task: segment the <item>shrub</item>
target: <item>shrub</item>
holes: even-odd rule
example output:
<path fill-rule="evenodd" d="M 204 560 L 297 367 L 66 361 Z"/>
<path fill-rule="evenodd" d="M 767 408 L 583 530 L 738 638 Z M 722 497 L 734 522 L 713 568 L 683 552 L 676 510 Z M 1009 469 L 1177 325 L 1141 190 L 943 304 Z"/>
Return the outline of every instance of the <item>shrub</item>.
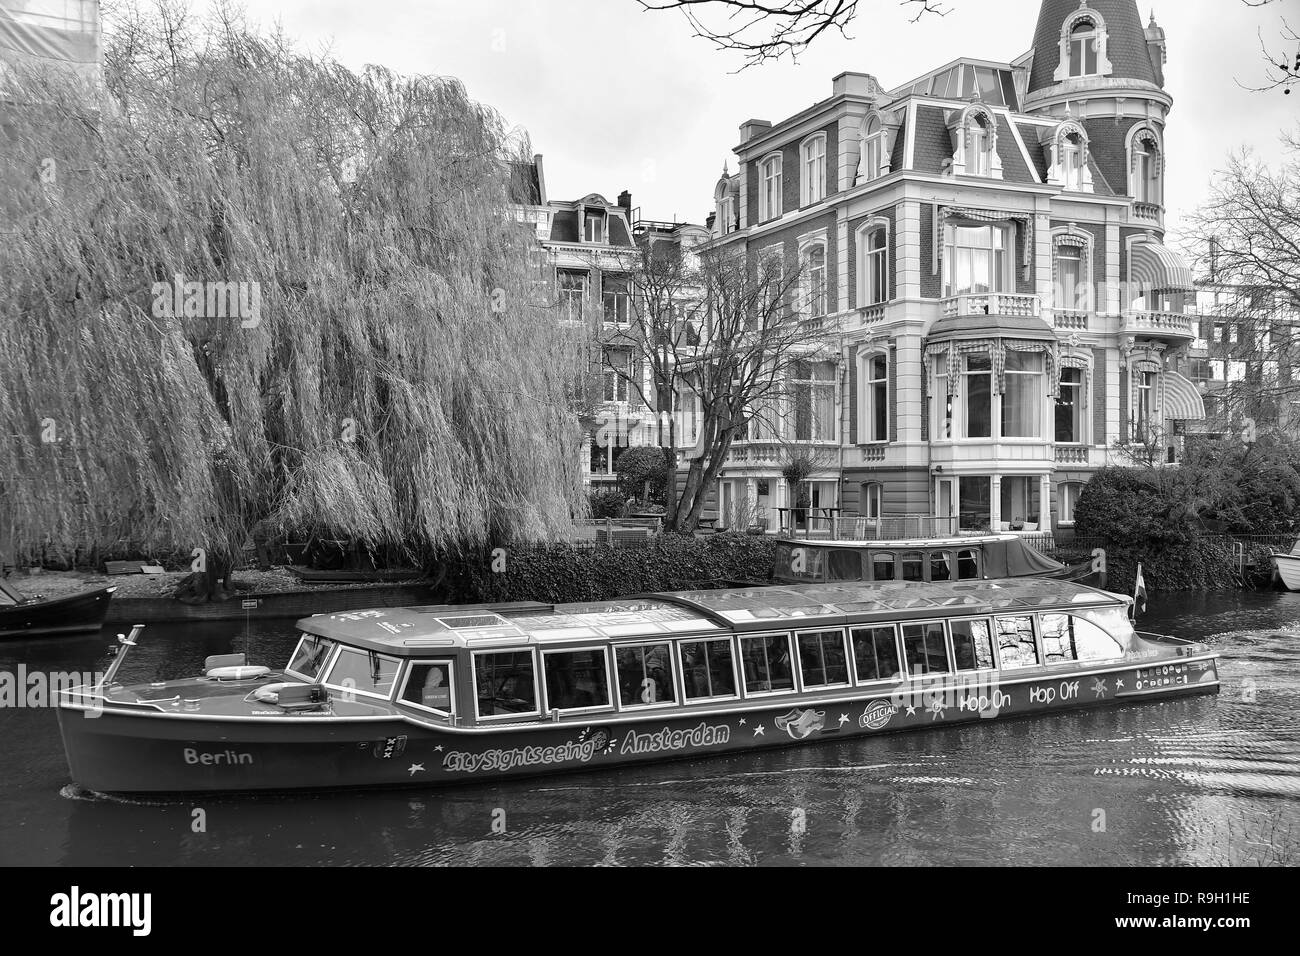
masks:
<path fill-rule="evenodd" d="M 627 449 L 619 455 L 615 464 L 615 470 L 619 478 L 620 489 L 624 495 L 653 502 L 663 502 L 668 474 L 667 463 L 662 449 L 649 446 L 638 446 Z"/>
<path fill-rule="evenodd" d="M 721 535 L 701 537 L 667 534 L 658 536 L 646 548 L 586 549 L 563 545 L 508 550 L 503 571 L 493 572 L 491 555 L 462 565 L 453 592 L 458 603 L 477 603 L 533 600 L 548 603 L 598 601 L 635 593 L 696 589 L 704 583 L 728 580 L 769 580 L 774 554 L 774 540 L 741 535 Z"/>
<path fill-rule="evenodd" d="M 589 501 L 591 517 L 599 519 L 623 517 L 626 501 L 623 494 L 616 490 L 597 490 L 589 493 Z"/>

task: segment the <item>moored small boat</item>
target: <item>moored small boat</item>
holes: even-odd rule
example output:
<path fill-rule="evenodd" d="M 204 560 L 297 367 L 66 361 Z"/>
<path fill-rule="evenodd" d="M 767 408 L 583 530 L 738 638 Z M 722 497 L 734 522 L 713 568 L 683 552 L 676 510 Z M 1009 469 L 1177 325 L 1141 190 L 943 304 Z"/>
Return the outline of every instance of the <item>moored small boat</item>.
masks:
<path fill-rule="evenodd" d="M 1279 577 L 1286 588 L 1291 591 L 1300 591 L 1300 549 L 1300 543 L 1290 553 L 1274 552 L 1273 558 Z"/>
<path fill-rule="evenodd" d="M 7 582 L 0 580 L 0 638 L 30 637 L 81 633 L 98 631 L 102 627 L 115 587 L 107 587 L 53 599 L 39 598 L 29 599 Z"/>
<path fill-rule="evenodd" d="M 1129 598 L 1064 581 L 1028 578 L 1004 581 L 817 585 L 659 594 L 588 604 L 412 607 L 320 615 L 299 621 L 302 636 L 287 666 L 277 670 L 249 664 L 241 654 L 208 660 L 204 676 L 152 685 L 123 686 L 115 681 L 120 655 L 99 685 L 62 691 L 57 710 L 73 780 L 84 788 L 109 792 L 229 791 L 451 784 L 731 753 L 1095 706 L 1218 692 L 1217 655 L 1203 646 L 1171 637 L 1136 633 L 1128 619 Z"/>

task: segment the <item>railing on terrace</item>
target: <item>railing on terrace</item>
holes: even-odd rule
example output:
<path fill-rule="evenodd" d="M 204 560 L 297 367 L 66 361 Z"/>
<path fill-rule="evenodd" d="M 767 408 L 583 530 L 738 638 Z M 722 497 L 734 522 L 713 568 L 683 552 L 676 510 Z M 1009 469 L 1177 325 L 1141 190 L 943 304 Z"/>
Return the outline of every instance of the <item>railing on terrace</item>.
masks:
<path fill-rule="evenodd" d="M 1133 208 L 1133 219 L 1157 223 L 1162 220 L 1163 212 L 1163 207 L 1157 204 L 1142 202 L 1135 202 Z"/>
<path fill-rule="evenodd" d="M 779 508 L 781 534 L 788 537 L 835 540 L 901 540 L 918 538 L 951 537 L 974 532 L 961 532 L 958 517 L 938 517 L 926 515 L 889 515 L 873 518 L 862 516 L 841 516 L 835 508 Z"/>
<path fill-rule="evenodd" d="M 1055 459 L 1058 464 L 1087 464 L 1090 452 L 1086 446 L 1078 445 L 1056 445 L 1055 450 Z"/>
<path fill-rule="evenodd" d="M 1078 311 L 1057 311 L 1054 315 L 1054 324 L 1057 329 L 1085 331 L 1089 328 L 1089 313 Z"/>
<path fill-rule="evenodd" d="M 981 294 L 966 294 L 948 297 L 942 300 L 942 313 L 945 318 L 950 317 L 989 315 L 1038 317 L 1041 312 L 1039 296 L 1002 293 L 983 293 Z"/>

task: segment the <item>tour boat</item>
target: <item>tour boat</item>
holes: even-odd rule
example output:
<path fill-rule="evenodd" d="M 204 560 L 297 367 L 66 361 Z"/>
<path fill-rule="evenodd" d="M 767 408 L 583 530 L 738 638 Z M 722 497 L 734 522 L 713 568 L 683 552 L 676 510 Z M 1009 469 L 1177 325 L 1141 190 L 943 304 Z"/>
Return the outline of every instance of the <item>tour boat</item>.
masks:
<path fill-rule="evenodd" d="M 60 598 L 48 599 L 42 597 L 28 598 L 11 585 L 0 579 L 0 638 L 17 638 L 95 632 L 102 627 L 115 587 L 92 590 Z"/>
<path fill-rule="evenodd" d="M 1172 637 L 1136 633 L 1129 619 L 1130 598 L 1061 580 L 1025 578 L 1000 581 L 813 585 L 655 594 L 587 604 L 408 607 L 317 615 L 299 621 L 301 637 L 285 668 L 272 671 L 235 654 L 209 659 L 201 677 L 124 687 L 115 673 L 142 626 L 138 624 L 98 685 L 63 690 L 57 710 L 73 781 L 85 789 L 108 792 L 241 791 L 471 783 L 571 770 L 586 771 L 674 758 L 698 758 L 1050 712 L 1218 692 L 1217 655 L 1205 647 Z"/>
<path fill-rule="evenodd" d="M 1289 553 L 1277 552 L 1273 553 L 1274 564 L 1285 587 L 1291 591 L 1300 591 L 1300 541 Z"/>

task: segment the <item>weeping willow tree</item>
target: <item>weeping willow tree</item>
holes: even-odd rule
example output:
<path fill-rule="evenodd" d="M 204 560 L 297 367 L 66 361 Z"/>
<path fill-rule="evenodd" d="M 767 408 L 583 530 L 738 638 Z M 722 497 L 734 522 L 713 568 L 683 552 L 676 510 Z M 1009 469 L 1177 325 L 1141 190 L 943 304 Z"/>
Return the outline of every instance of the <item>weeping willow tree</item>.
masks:
<path fill-rule="evenodd" d="M 472 101 L 455 79 L 398 76 L 377 67 L 359 73 L 295 50 L 278 35 L 259 32 L 226 10 L 201 23 L 166 4 L 107 24 L 104 89 L 76 89 L 55 77 L 10 74 L 0 97 L 0 446 L 0 536 L 21 560 L 44 549 L 188 553 L 202 547 L 212 568 L 227 568 L 254 529 L 325 529 L 375 548 L 400 548 L 418 562 L 492 545 L 563 535 L 582 503 L 572 393 L 584 349 L 547 309 L 525 233 L 511 214 L 511 163 L 530 151 L 493 111 Z"/>

